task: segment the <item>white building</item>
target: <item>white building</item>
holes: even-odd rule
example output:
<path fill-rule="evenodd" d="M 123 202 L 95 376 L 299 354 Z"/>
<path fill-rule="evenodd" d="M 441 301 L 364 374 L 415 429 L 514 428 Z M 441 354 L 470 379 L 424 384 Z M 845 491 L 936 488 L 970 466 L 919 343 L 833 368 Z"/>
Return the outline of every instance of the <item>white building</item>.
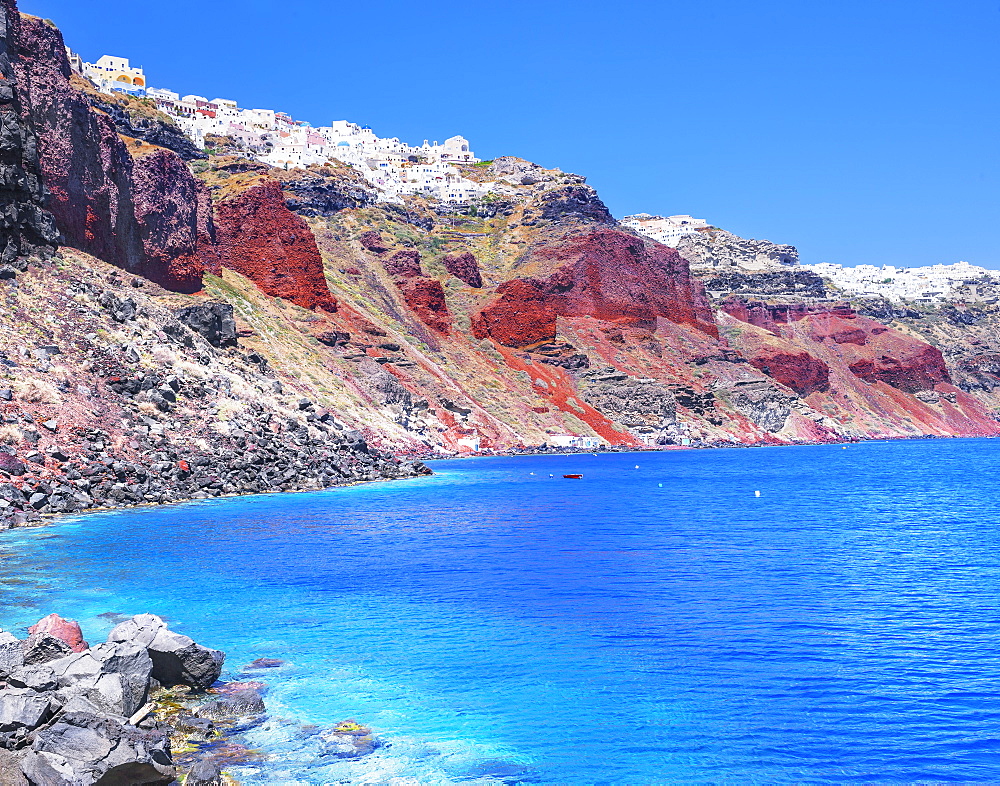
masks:
<path fill-rule="evenodd" d="M 847 267 L 838 264 L 824 263 L 802 266 L 833 282 L 838 289 L 853 295 L 881 296 L 893 301 L 908 300 L 922 302 L 940 302 L 953 296 L 959 288 L 971 283 L 996 276 L 996 272 L 962 262 L 950 265 L 937 264 L 930 266 L 910 268 L 899 268 L 889 265 L 879 267 L 872 265 L 862 265 Z"/>
<path fill-rule="evenodd" d="M 82 63 L 81 74 L 91 80 L 101 90 L 105 92 L 122 92 L 134 95 L 146 95 L 146 78 L 141 67 L 132 67 L 128 59 L 104 54 L 96 63 Z"/>
<path fill-rule="evenodd" d="M 604 443 L 599 437 L 584 436 L 565 434 L 556 434 L 547 436 L 546 444 L 556 447 L 568 447 L 590 449 L 601 447 Z"/>
<path fill-rule="evenodd" d="M 619 223 L 664 245 L 674 248 L 681 237 L 695 233 L 701 229 L 708 228 L 709 224 L 704 219 L 696 219 L 689 215 L 678 215 L 665 217 L 642 213 L 624 217 Z"/>

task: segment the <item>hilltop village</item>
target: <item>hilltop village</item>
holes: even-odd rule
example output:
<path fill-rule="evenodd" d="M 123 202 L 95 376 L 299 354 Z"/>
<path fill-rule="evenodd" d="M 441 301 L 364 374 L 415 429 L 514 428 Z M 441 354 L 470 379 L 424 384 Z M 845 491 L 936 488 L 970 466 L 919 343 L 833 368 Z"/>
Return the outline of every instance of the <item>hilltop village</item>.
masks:
<path fill-rule="evenodd" d="M 270 166 L 287 170 L 325 164 L 333 159 L 352 166 L 377 190 L 379 201 L 401 205 L 404 195 L 419 194 L 445 205 L 464 206 L 490 195 L 501 198 L 515 193 L 514 184 L 505 180 L 487 181 L 465 177 L 458 167 L 480 164 L 465 136 L 455 135 L 441 143 L 424 141 L 420 146 L 411 146 L 395 138 L 379 138 L 371 128 L 343 120 L 318 128 L 275 109 L 242 109 L 235 100 L 180 94 L 175 91 L 147 86 L 147 78 L 142 68 L 132 66 L 128 58 L 106 55 L 89 64 L 73 51 L 67 50 L 70 65 L 78 74 L 90 80 L 99 90 L 148 98 L 175 122 L 199 148 L 205 149 L 208 137 L 228 138 L 248 155 Z M 1000 282 L 994 271 L 962 262 L 954 264 L 907 268 L 867 265 L 849 266 L 827 263 L 801 265 L 822 277 L 836 290 L 850 296 L 878 296 L 897 302 L 940 303 L 959 294 L 974 301 L 994 302 L 994 285 Z M 706 220 L 687 215 L 661 216 L 641 213 L 624 217 L 619 224 L 671 248 L 677 248 L 684 238 L 714 229 Z M 787 255 L 781 262 L 792 267 L 800 265 L 797 254 Z"/>

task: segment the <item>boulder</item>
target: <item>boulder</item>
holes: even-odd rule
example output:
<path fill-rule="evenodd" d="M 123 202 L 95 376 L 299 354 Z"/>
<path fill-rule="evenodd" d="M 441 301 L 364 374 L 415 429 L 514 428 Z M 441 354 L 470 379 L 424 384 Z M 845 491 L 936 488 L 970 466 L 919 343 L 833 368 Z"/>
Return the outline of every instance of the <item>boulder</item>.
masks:
<path fill-rule="evenodd" d="M 21 645 L 24 654 L 23 661 L 24 665 L 38 665 L 59 659 L 74 652 L 70 646 L 61 639 L 44 632 L 32 633 Z"/>
<path fill-rule="evenodd" d="M 14 671 L 24 665 L 24 652 L 22 648 L 22 642 L 11 634 L 6 632 L 0 632 L 0 680 L 5 679 Z"/>
<path fill-rule="evenodd" d="M 65 703 L 77 696 L 82 697 L 105 712 L 125 717 L 129 717 L 145 703 L 148 694 L 153 663 L 145 648 L 139 645 L 126 642 L 113 642 L 99 645 L 89 650 L 53 661 L 47 665 L 53 670 L 60 688 L 56 696 Z"/>
<path fill-rule="evenodd" d="M 357 239 L 365 249 L 373 252 L 379 254 L 383 253 L 389 249 L 383 240 L 380 233 L 376 230 L 370 230 L 360 234 Z"/>
<path fill-rule="evenodd" d="M 0 783 L 3 786 L 31 786 L 29 782 L 21 770 L 21 762 L 22 754 L 0 748 Z"/>
<path fill-rule="evenodd" d="M 27 666 L 15 669 L 7 677 L 8 684 L 13 687 L 30 689 L 36 692 L 45 692 L 57 690 L 58 684 L 55 674 L 51 668 L 45 665 L 37 665 L 35 666 Z"/>
<path fill-rule="evenodd" d="M 191 306 L 177 310 L 174 315 L 183 323 L 200 335 L 214 347 L 231 347 L 237 345 L 237 333 L 233 306 L 226 303 L 213 303 L 203 304 Z"/>
<path fill-rule="evenodd" d="M 164 686 L 186 685 L 198 691 L 203 691 L 210 687 L 220 676 L 225 657 L 223 652 L 198 645 L 189 637 L 170 631 L 161 618 L 150 614 L 141 614 L 116 626 L 109 635 L 109 642 L 132 642 L 147 649 L 153 665 L 152 676 Z"/>
<path fill-rule="evenodd" d="M 76 621 L 64 619 L 54 613 L 45 617 L 29 628 L 29 634 L 44 633 L 59 639 L 66 643 L 73 652 L 80 652 L 90 647 L 83 639 L 80 626 Z"/>
<path fill-rule="evenodd" d="M 13 455 L 0 449 L 0 471 L 12 476 L 20 476 L 24 474 L 26 470 L 25 464 L 18 459 Z"/>
<path fill-rule="evenodd" d="M 377 739 L 373 737 L 371 729 L 361 725 L 352 720 L 347 720 L 338 724 L 333 728 L 323 732 L 318 736 L 322 742 L 322 755 L 345 759 L 352 759 L 359 758 L 373 752 L 382 745 Z"/>
<path fill-rule="evenodd" d="M 8 688 L 0 692 L 0 732 L 15 732 L 21 729 L 31 730 L 40 726 L 48 719 L 52 712 L 51 702 L 48 697 L 39 694 L 28 688 Z"/>
<path fill-rule="evenodd" d="M 177 776 L 172 762 L 167 733 L 157 730 L 142 730 L 114 719 L 81 712 L 64 714 L 58 722 L 38 733 L 32 747 L 22 760 L 22 770 L 31 782 L 55 786 L 76 786 L 80 784 L 101 784 L 121 786 L 136 784 L 168 784 Z"/>
<path fill-rule="evenodd" d="M 225 781 L 222 775 L 222 771 L 217 762 L 205 759 L 198 762 L 190 769 L 184 781 L 185 786 L 224 786 Z"/>

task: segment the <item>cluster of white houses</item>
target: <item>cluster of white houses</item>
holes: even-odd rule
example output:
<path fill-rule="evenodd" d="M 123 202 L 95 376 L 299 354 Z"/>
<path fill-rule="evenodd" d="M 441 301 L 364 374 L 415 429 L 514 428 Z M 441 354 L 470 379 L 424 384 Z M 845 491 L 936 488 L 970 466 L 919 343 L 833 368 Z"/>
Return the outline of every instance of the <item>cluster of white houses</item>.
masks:
<path fill-rule="evenodd" d="M 704 219 L 696 219 L 689 215 L 678 215 L 666 217 L 640 213 L 624 217 L 620 222 L 624 226 L 628 227 L 666 246 L 675 248 L 680 238 L 697 232 L 710 226 Z"/>
<path fill-rule="evenodd" d="M 474 164 L 478 161 L 464 136 L 454 136 L 441 143 L 424 141 L 421 146 L 411 146 L 395 138 L 380 138 L 368 127 L 345 121 L 335 121 L 330 126 L 316 127 L 278 111 L 263 109 L 242 109 L 234 100 L 181 94 L 169 90 L 148 87 L 143 69 L 130 66 L 129 59 L 106 55 L 93 64 L 84 62 L 78 55 L 68 50 L 72 68 L 105 92 L 120 92 L 154 99 L 159 110 L 171 116 L 196 144 L 204 149 L 206 137 L 214 135 L 232 138 L 259 160 L 272 166 L 288 169 L 324 163 L 334 159 L 355 167 L 378 189 L 384 201 L 398 203 L 405 194 L 422 194 L 441 202 L 458 205 L 465 204 L 505 185 L 476 182 L 462 176 L 454 164 Z"/>
<path fill-rule="evenodd" d="M 950 299 L 961 289 L 966 289 L 971 285 L 994 279 L 996 272 L 961 261 L 950 265 L 938 264 L 924 267 L 902 268 L 889 265 L 860 265 L 853 267 L 846 267 L 839 264 L 822 263 L 803 266 L 831 281 L 839 289 L 848 294 L 881 296 L 892 301 L 938 302 Z"/>

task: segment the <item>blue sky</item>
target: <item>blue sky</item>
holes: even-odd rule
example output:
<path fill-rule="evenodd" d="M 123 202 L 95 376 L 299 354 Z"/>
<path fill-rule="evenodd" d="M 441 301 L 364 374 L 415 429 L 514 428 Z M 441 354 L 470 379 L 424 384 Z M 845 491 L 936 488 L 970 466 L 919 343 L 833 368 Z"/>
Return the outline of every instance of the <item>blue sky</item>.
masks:
<path fill-rule="evenodd" d="M 832 3 L 775 1 L 625 2 L 510 0 L 500 3 L 289 0 L 283 3 L 246 0 L 101 1 L 100 7 L 74 0 L 21 0 L 21 10 L 53 19 L 85 60 L 116 53 L 145 68 L 150 85 L 239 101 L 241 106 L 279 109 L 318 125 L 342 118 L 370 125 L 379 134 L 417 143 L 463 133 L 479 156 L 515 155 L 587 176 L 614 213 L 689 213 L 739 234 L 798 245 L 803 261 L 911 265 L 964 261 L 1000 269 L 1000 1 L 848 0 Z"/>

